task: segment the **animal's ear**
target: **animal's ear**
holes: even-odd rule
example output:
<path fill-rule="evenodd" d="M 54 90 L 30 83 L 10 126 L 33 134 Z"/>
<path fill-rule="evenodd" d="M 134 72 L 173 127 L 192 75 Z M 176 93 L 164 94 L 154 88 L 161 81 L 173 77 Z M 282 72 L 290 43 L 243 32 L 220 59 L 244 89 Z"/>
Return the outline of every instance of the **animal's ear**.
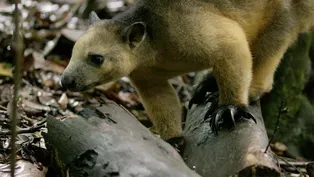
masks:
<path fill-rule="evenodd" d="M 93 11 L 89 14 L 89 24 L 91 25 L 100 20 L 100 19 L 96 13 L 97 12 Z"/>
<path fill-rule="evenodd" d="M 127 27 L 122 31 L 122 35 L 124 42 L 125 42 L 129 45 L 131 49 L 138 47 L 145 38 L 146 36 L 146 24 L 143 22 L 137 22 Z"/>

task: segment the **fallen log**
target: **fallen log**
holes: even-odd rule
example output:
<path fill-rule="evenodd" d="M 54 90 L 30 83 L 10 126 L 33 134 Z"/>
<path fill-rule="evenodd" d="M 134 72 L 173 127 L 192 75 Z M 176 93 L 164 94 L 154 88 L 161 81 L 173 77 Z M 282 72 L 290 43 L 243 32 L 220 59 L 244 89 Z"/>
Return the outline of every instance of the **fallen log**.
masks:
<path fill-rule="evenodd" d="M 76 118 L 70 118 L 63 121 L 59 121 L 52 117 L 47 118 L 47 123 L 48 133 L 44 136 L 48 149 L 52 150 L 55 167 L 61 169 L 60 176 L 67 176 L 84 177 L 88 177 L 92 176 L 96 177 L 103 176 L 107 177 L 111 176 L 132 177 L 199 177 L 195 172 L 189 169 L 175 149 L 170 145 L 154 135 L 126 110 L 114 102 L 109 101 L 108 104 L 93 108 L 86 109 Z"/>
<path fill-rule="evenodd" d="M 257 124 L 250 120 L 242 120 L 238 122 L 236 128 L 229 130 L 220 130 L 218 137 L 211 132 L 208 122 L 204 121 L 203 118 L 207 105 L 199 105 L 188 111 L 187 118 L 185 123 L 184 134 L 186 141 L 186 146 L 183 154 L 183 158 L 187 164 L 185 164 L 178 153 L 168 144 L 154 135 L 146 128 L 126 110 L 114 102 L 108 101 L 108 104 L 92 108 L 88 108 L 81 112 L 81 116 L 75 118 L 67 119 L 62 122 L 51 117 L 47 119 L 48 133 L 45 137 L 48 147 L 53 150 L 55 164 L 61 169 L 61 176 L 66 176 L 66 172 L 71 176 L 140 176 L 163 177 L 169 176 L 174 177 L 189 177 L 200 176 L 188 168 L 187 165 L 203 176 L 216 177 L 230 176 L 237 173 L 241 176 L 280 176 L 279 168 L 277 162 L 270 149 L 264 152 L 269 141 L 265 129 L 259 105 L 250 106 L 250 111 L 256 116 Z"/>
<path fill-rule="evenodd" d="M 209 122 L 203 120 L 207 108 L 211 103 L 206 104 L 208 105 L 200 105 L 192 107 L 192 109 L 188 111 L 184 129 L 184 136 L 186 140 L 186 144 L 183 156 L 184 159 L 187 164 L 202 176 L 206 176 L 221 177 L 239 174 L 239 176 L 280 176 L 279 168 L 277 164 L 277 161 L 270 149 L 265 152 L 267 146 L 269 142 L 265 128 L 259 103 L 249 107 L 249 109 L 256 119 L 257 123 L 256 125 L 253 120 L 241 120 L 237 123 L 235 128 L 230 130 L 220 130 L 218 136 L 214 135 L 209 126 Z"/>

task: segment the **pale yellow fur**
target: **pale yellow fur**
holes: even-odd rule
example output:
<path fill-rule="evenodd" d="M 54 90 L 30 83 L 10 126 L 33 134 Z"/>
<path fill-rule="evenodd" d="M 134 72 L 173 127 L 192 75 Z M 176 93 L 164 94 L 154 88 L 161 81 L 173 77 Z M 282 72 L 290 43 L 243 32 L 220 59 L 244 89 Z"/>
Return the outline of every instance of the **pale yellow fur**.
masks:
<path fill-rule="evenodd" d="M 71 61 L 64 74 L 64 78 L 71 75 L 79 80 L 76 85 L 77 90 L 118 79 L 124 76 L 129 76 L 141 99 L 147 112 L 163 139 L 182 136 L 180 104 L 173 88 L 167 80 L 184 73 L 212 68 L 219 87 L 219 104 L 248 105 L 249 100 L 257 100 L 265 93 L 271 90 L 275 71 L 283 55 L 287 49 L 296 39 L 299 33 L 307 31 L 314 23 L 314 0 L 308 0 L 171 0 L 139 0 L 131 10 L 120 15 L 111 20 L 101 21 L 91 26 L 88 31 L 75 44 Z M 131 48 L 121 37 L 125 28 L 140 20 L 147 24 L 146 33 L 136 48 Z M 95 68 L 85 63 L 87 52 L 113 56 L 113 60 L 108 60 L 99 68 Z"/>

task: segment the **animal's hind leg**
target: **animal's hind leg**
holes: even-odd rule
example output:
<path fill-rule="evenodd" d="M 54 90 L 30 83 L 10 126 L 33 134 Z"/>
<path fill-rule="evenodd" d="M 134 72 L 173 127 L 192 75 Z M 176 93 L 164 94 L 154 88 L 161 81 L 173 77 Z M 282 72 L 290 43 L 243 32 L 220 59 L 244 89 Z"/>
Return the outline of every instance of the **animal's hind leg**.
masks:
<path fill-rule="evenodd" d="M 291 42 L 295 40 L 297 35 L 293 30 L 293 26 L 288 26 L 293 24 L 288 17 L 282 16 L 278 16 L 261 34 L 260 36 L 252 46 L 251 48 L 253 56 L 253 78 L 250 89 L 250 101 L 255 101 L 259 99 L 264 94 L 271 91 L 273 83 L 275 71 L 279 64 L 281 59 L 291 43 Z"/>
<path fill-rule="evenodd" d="M 279 64 L 282 57 L 286 48 L 278 51 L 277 54 L 272 56 L 268 58 L 264 58 L 260 61 L 254 63 L 253 72 L 253 78 L 252 83 L 250 89 L 250 101 L 252 102 L 256 101 L 261 98 L 264 94 L 270 92 L 272 89 L 274 77 L 275 72 L 278 65 Z"/>
<path fill-rule="evenodd" d="M 229 23 L 231 24 L 225 23 L 225 30 L 218 40 L 219 42 L 216 52 L 212 52 L 213 72 L 217 82 L 219 90 L 219 100 L 218 107 L 207 112 L 205 118 L 211 114 L 210 122 L 213 132 L 218 133 L 219 128 L 226 125 L 229 127 L 234 125 L 236 121 L 242 117 L 255 120 L 253 116 L 247 110 L 249 90 L 252 76 L 252 57 L 246 37 L 242 28 L 235 23 L 231 22 Z M 213 41 L 211 40 L 211 46 Z"/>

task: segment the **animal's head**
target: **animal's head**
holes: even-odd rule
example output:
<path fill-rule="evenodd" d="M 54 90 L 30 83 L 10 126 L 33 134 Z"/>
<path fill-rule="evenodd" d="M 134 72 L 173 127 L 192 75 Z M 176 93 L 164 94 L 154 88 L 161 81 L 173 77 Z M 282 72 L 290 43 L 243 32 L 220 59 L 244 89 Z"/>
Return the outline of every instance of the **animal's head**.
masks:
<path fill-rule="evenodd" d="M 137 57 L 139 54 L 137 49 L 145 39 L 146 33 L 146 28 L 145 24 L 141 22 L 135 23 L 129 26 L 124 26 L 110 20 L 100 20 L 96 14 L 93 11 L 90 16 L 90 21 L 91 25 L 89 28 L 75 43 L 70 61 L 61 78 L 61 85 L 66 88 L 72 91 L 85 91 L 95 86 L 115 80 L 128 75 L 139 65 Z"/>

